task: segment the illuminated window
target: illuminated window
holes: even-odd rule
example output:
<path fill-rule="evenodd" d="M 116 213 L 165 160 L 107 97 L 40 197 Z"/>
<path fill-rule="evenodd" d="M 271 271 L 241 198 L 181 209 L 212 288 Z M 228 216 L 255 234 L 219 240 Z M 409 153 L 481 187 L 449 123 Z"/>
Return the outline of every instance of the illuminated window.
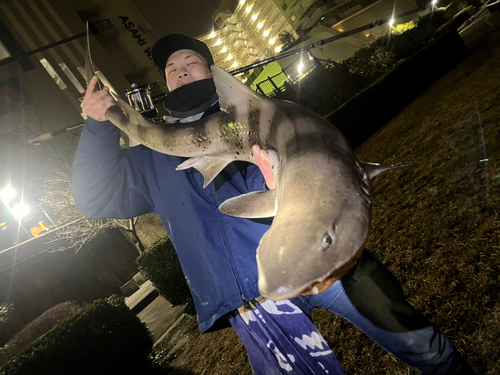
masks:
<path fill-rule="evenodd" d="M 59 76 L 54 69 L 46 59 L 40 59 L 40 62 L 45 69 L 48 73 L 54 80 L 61 90 L 63 90 L 67 88 L 66 84 L 65 84 Z"/>

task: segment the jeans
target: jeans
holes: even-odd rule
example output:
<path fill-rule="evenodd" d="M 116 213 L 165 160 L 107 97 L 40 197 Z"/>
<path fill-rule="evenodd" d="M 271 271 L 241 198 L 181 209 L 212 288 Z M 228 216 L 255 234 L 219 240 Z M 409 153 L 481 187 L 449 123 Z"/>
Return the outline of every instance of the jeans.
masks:
<path fill-rule="evenodd" d="M 364 250 L 358 264 L 326 291 L 317 295 L 300 296 L 291 300 L 307 313 L 311 315 L 311 310 L 316 307 L 321 307 L 343 317 L 355 325 L 387 351 L 408 364 L 417 368 L 422 374 L 435 375 L 447 374 L 459 375 L 474 374 L 473 370 L 460 355 L 450 341 L 438 328 L 434 326 L 421 314 L 411 307 L 406 300 L 400 283 L 390 271 L 369 251 Z"/>

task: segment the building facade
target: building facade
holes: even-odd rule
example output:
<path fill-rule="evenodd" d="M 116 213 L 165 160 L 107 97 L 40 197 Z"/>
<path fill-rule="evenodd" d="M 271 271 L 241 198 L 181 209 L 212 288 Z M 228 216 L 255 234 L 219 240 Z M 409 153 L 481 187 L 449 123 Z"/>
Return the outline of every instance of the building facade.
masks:
<path fill-rule="evenodd" d="M 278 54 L 282 49 L 282 44 L 279 37 L 280 32 L 287 31 L 296 37 L 296 34 L 292 27 L 275 4 L 271 1 L 263 0 L 239 0 L 233 9 L 229 9 L 224 1 L 214 15 L 215 30 L 210 31 L 196 38 L 207 44 L 213 54 L 215 64 L 229 71 L 251 64 L 257 60 L 262 60 Z"/>

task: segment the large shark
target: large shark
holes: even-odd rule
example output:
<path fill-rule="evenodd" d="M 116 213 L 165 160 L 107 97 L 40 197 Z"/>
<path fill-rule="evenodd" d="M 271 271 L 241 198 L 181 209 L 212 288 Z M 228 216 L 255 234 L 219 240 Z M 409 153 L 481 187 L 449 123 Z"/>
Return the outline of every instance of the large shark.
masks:
<path fill-rule="evenodd" d="M 263 296 L 273 300 L 282 300 L 294 297 L 306 290 L 319 291 L 313 286 L 347 271 L 346 266 L 359 257 L 368 234 L 370 223 L 370 206 L 369 179 L 389 167 L 359 162 L 342 134 L 329 122 L 309 109 L 287 101 L 271 100 L 260 95 L 217 66 L 212 66 L 212 73 L 219 97 L 221 112 L 203 119 L 185 124 L 172 124 L 154 123 L 144 118 L 119 97 L 116 104 L 107 110 L 106 117 L 120 129 L 146 146 L 161 153 L 189 158 L 176 169 L 195 168 L 203 174 L 205 187 L 232 161 L 255 162 L 252 146 L 256 145 L 269 152 L 276 189 L 254 192 L 229 199 L 218 208 L 225 214 L 245 218 L 274 217 L 272 225 L 262 238 L 257 250 L 259 289 Z"/>

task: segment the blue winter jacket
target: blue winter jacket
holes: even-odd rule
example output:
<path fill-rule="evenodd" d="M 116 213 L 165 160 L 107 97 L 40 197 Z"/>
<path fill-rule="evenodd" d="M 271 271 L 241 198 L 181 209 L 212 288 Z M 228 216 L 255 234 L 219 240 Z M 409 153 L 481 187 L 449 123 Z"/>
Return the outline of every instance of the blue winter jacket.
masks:
<path fill-rule="evenodd" d="M 74 198 L 79 209 L 90 218 L 129 218 L 148 213 L 159 214 L 177 252 L 195 303 L 200 329 L 204 333 L 222 316 L 236 309 L 259 295 L 257 283 L 256 249 L 261 237 L 269 228 L 268 224 L 228 216 L 221 213 L 217 207 L 224 201 L 235 196 L 257 190 L 265 190 L 265 182 L 258 167 L 245 163 L 232 163 L 211 183 L 203 190 L 203 175 L 192 169 L 180 171 L 174 169 L 186 159 L 166 155 L 153 151 L 143 146 L 138 146 L 123 150 L 119 146 L 120 131 L 109 122 L 98 122 L 89 118 L 85 124 L 75 159 L 72 185 Z M 217 111 L 217 106 L 206 111 L 204 116 Z"/>

